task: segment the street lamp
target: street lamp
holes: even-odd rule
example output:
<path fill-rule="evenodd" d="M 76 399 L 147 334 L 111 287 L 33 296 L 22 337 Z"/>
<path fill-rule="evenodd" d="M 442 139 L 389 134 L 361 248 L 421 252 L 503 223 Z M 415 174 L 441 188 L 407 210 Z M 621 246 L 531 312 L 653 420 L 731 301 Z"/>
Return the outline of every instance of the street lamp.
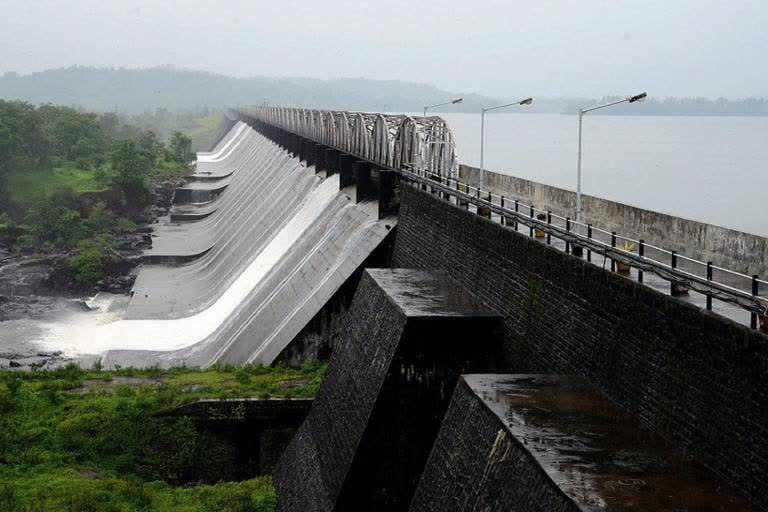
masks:
<path fill-rule="evenodd" d="M 446 102 L 433 105 L 425 106 L 424 107 L 423 113 L 423 117 L 426 117 L 427 111 L 429 109 L 441 106 L 452 104 L 457 104 L 462 102 L 464 98 L 460 97 L 453 100 Z"/>
<path fill-rule="evenodd" d="M 580 109 L 579 114 L 578 143 L 577 183 L 576 210 L 575 214 L 576 222 L 581 222 L 582 218 L 582 194 L 581 190 L 582 176 L 581 163 L 582 165 L 582 127 L 584 114 L 596 110 L 612 106 L 626 102 L 629 103 L 641 102 L 645 100 L 647 96 L 646 92 L 636 95 L 627 97 L 623 99 L 592 107 Z"/>
<path fill-rule="evenodd" d="M 527 98 L 522 100 L 515 102 L 498 106 L 481 109 L 481 134 L 480 157 L 479 189 L 482 190 L 484 181 L 483 179 L 484 175 L 484 123 L 485 113 L 489 111 L 517 105 L 523 106 L 532 104 L 533 100 L 532 98 Z"/>

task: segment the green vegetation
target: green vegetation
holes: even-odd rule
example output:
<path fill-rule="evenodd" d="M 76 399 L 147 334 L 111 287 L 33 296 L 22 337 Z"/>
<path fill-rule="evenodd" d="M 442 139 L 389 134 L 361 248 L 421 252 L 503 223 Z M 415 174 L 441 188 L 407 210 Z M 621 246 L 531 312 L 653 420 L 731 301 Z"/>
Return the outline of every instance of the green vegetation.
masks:
<path fill-rule="evenodd" d="M 218 133 L 219 126 L 222 121 L 222 116 L 218 113 L 209 114 L 192 118 L 191 121 L 184 131 L 191 139 L 193 150 L 198 151 L 206 151 L 216 143 L 215 137 Z"/>
<path fill-rule="evenodd" d="M 269 477 L 258 477 L 241 482 L 189 483 L 195 465 L 205 460 L 207 438 L 196 431 L 189 418 L 155 415 L 181 404 L 204 398 L 269 397 L 311 397 L 317 392 L 325 367 L 321 363 L 308 363 L 301 369 L 251 367 L 237 368 L 148 370 L 88 371 L 73 365 L 53 371 L 0 373 L 0 509 L 4 512 L 51 511 L 83 512 L 142 511 L 218 511 L 259 512 L 273 510 L 276 499 Z"/>
<path fill-rule="evenodd" d="M 140 216 L 151 202 L 153 183 L 185 173 L 192 158 L 191 139 L 182 133 L 172 133 L 167 147 L 152 130 L 123 123 L 115 113 L 98 114 L 82 112 L 72 108 L 49 105 L 36 107 L 23 102 L 0 100 L 0 216 L 0 236 L 21 252 L 36 254 L 68 253 L 67 266 L 76 282 L 83 286 L 91 286 L 101 279 L 107 266 L 118 255 L 115 241 Z"/>
<path fill-rule="evenodd" d="M 169 154 L 172 159 L 177 162 L 189 162 L 192 158 L 192 142 L 191 138 L 179 132 L 174 132 L 169 143 Z"/>

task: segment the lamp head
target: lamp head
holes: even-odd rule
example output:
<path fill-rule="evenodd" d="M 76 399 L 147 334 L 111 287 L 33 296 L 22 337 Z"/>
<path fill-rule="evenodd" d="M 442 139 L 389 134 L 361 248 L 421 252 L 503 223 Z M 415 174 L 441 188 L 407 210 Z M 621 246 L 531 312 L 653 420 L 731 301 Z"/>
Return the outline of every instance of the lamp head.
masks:
<path fill-rule="evenodd" d="M 462 102 L 463 101 L 463 97 L 462 97 L 455 99 L 450 102 L 453 104 L 457 104 Z"/>
<path fill-rule="evenodd" d="M 528 98 L 519 102 L 519 105 L 531 105 L 533 102 L 533 98 Z"/>
<path fill-rule="evenodd" d="M 647 96 L 647 92 L 643 92 L 643 93 L 633 96 L 629 97 L 628 102 L 631 103 L 637 102 L 641 102 L 645 100 Z"/>

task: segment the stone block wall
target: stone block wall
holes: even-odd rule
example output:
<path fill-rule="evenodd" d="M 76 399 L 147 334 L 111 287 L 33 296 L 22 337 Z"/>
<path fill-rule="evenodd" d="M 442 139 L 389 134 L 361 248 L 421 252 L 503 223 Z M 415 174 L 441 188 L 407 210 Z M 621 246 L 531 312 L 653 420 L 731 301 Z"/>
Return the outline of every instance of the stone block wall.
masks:
<path fill-rule="evenodd" d="M 768 482 L 764 477 L 768 469 L 768 337 L 568 255 L 406 185 L 402 191 L 398 229 L 392 266 L 442 270 L 504 317 L 503 363 L 510 371 L 526 373 L 578 374 L 600 386 L 613 400 L 633 414 L 647 427 L 685 448 L 696 458 L 714 470 L 722 479 L 766 507 L 768 503 Z"/>
<path fill-rule="evenodd" d="M 438 431 L 460 373 L 494 366 L 495 351 L 498 347 L 500 318 L 443 274 L 407 269 L 368 269 L 363 275 L 327 371 L 310 413 L 283 455 L 274 477 L 279 499 L 278 510 L 285 512 L 406 511 Z"/>
<path fill-rule="evenodd" d="M 481 402 L 464 381 L 460 379 L 424 473 L 410 506 L 409 512 L 482 511 L 507 511 L 513 503 L 515 512 L 578 512 L 579 508 L 567 499 L 542 469 L 499 424 L 498 418 Z"/>

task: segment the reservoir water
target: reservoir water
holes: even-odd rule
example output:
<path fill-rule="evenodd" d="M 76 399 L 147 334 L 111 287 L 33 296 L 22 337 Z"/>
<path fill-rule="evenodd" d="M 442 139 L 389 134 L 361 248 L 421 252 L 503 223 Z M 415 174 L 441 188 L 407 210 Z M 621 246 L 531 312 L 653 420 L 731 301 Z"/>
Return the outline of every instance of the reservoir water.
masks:
<path fill-rule="evenodd" d="M 583 193 L 653 210 L 768 237 L 768 117 L 701 117 L 588 115 L 584 119 L 583 146 Z M 485 169 L 574 190 L 576 185 L 578 119 L 576 115 L 495 113 L 486 115 Z M 436 114 L 446 118 L 455 135 L 460 162 L 478 167 L 480 152 L 480 114 Z"/>

